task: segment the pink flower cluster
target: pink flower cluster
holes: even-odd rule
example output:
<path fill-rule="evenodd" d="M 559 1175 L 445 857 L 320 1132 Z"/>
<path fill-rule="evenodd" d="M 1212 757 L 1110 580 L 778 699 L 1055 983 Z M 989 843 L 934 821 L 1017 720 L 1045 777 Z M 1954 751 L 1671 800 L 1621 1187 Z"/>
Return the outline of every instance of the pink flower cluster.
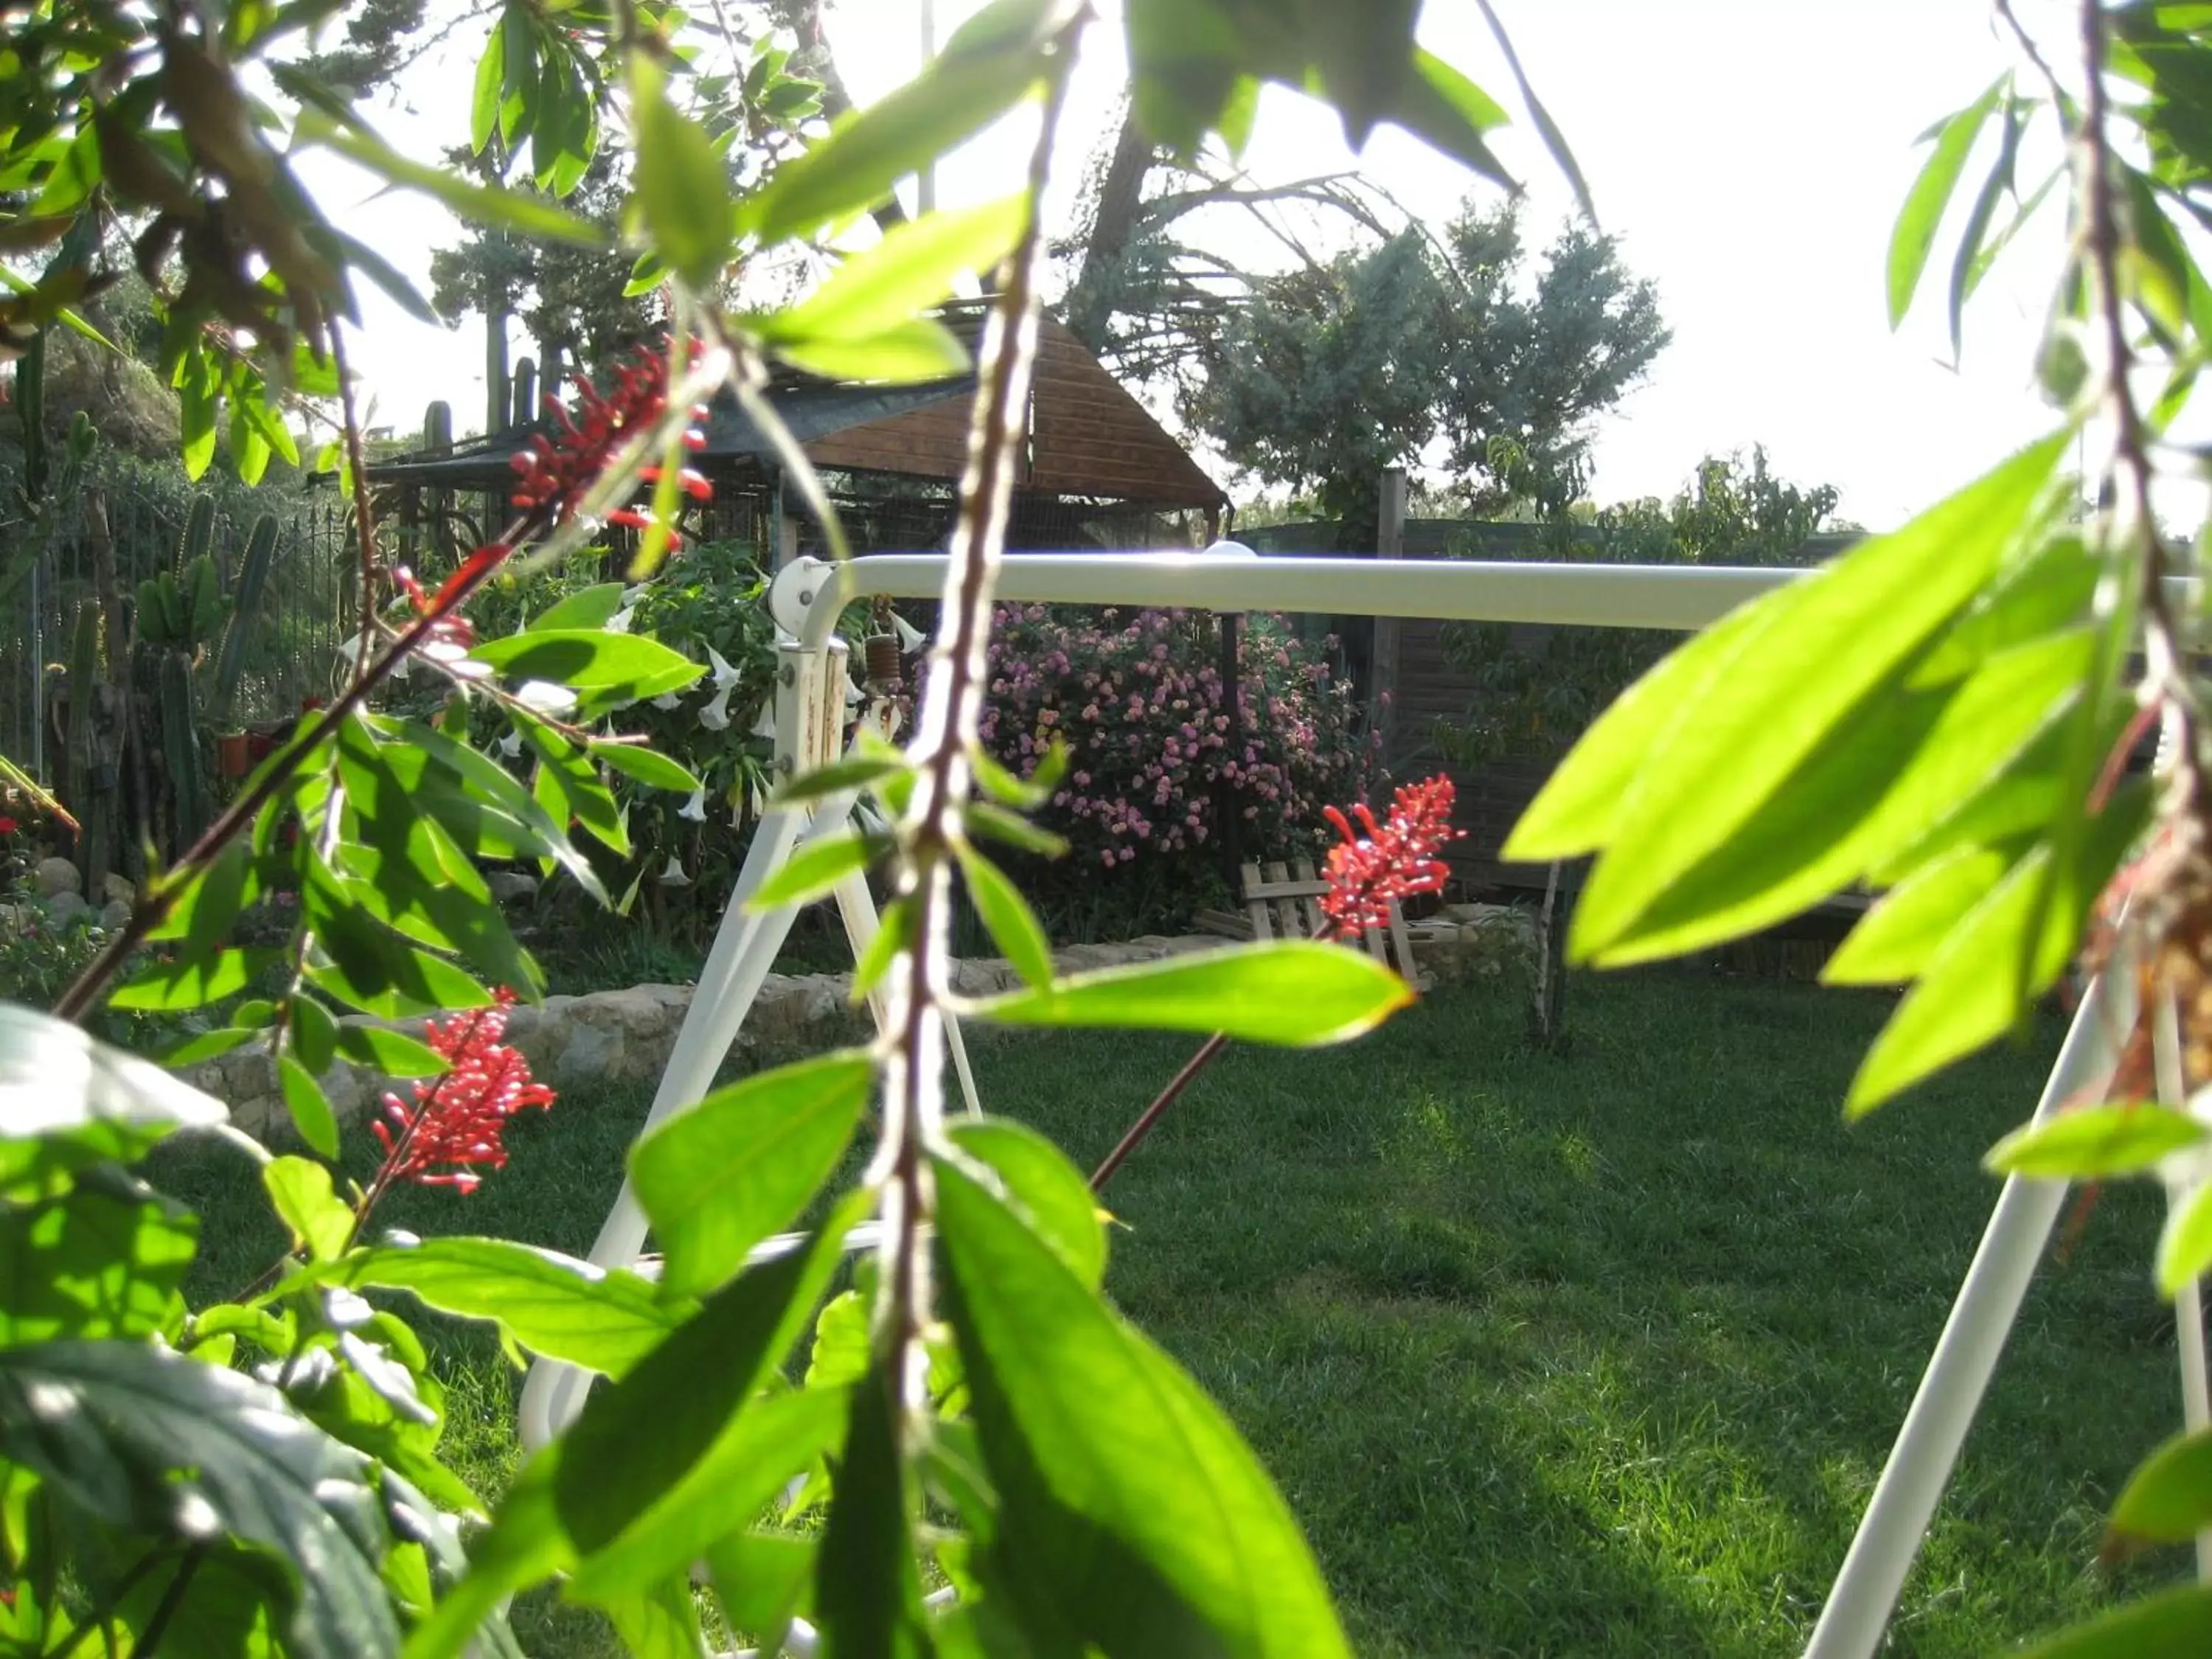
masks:
<path fill-rule="evenodd" d="M 1245 821 L 1239 843 L 1248 858 L 1313 852 L 1326 801 L 1365 794 L 1379 776 L 1379 737 L 1364 732 L 1351 687 L 1332 674 L 1324 654 L 1266 618 L 1253 618 L 1241 652 L 1241 701 L 1234 708 L 1218 669 L 1218 625 L 1211 614 L 1158 610 L 1082 611 L 1001 605 L 995 614 L 981 739 L 1004 765 L 1027 775 L 1058 738 L 1069 748 L 1070 768 L 1042 821 L 1069 839 L 1078 873 L 1212 850 L 1218 845 L 1222 802 Z"/>

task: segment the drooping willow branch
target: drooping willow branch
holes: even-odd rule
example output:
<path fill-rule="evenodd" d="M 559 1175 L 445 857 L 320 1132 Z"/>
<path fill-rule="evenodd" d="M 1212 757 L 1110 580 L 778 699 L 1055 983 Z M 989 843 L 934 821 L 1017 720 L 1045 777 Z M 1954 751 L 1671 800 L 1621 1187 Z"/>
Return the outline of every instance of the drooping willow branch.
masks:
<path fill-rule="evenodd" d="M 928 1160 L 942 1126 L 944 1007 L 948 991 L 950 866 L 961 843 L 984 683 L 992 599 L 1018 456 L 1040 307 L 1036 282 L 1042 194 L 1076 45 L 1089 15 L 1087 7 L 1070 15 L 1051 46 L 1039 131 L 1028 166 L 1028 216 L 985 333 L 983 379 L 972 418 L 958 520 L 952 539 L 941 624 L 909 753 L 915 767 L 912 799 L 899 829 L 897 886 L 914 921 L 909 945 L 891 974 L 887 1024 L 892 1034 L 884 1064 L 885 1136 L 873 1174 L 882 1185 L 884 1228 L 876 1336 L 903 1409 L 922 1399 L 926 1360 L 920 1339 L 928 1305 L 925 1229 L 933 1204 Z"/>

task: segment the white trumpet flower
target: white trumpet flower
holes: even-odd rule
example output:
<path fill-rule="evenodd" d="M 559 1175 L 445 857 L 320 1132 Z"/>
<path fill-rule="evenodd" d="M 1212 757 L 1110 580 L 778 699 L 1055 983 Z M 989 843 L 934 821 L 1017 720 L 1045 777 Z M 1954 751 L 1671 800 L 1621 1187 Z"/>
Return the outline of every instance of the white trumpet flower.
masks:
<path fill-rule="evenodd" d="M 512 728 L 500 739 L 496 746 L 501 755 L 510 759 L 520 757 L 523 748 L 523 741 L 520 731 Z"/>
<path fill-rule="evenodd" d="M 651 700 L 652 706 L 661 710 L 672 712 L 682 706 L 683 700 L 680 695 L 672 691 L 660 694 Z"/>
<path fill-rule="evenodd" d="M 707 729 L 718 732 L 726 730 L 731 723 L 727 708 L 733 687 L 725 686 L 717 691 L 708 703 L 699 712 L 699 723 Z"/>
<path fill-rule="evenodd" d="M 672 886 L 684 886 L 690 884 L 690 879 L 685 872 L 679 860 L 672 854 L 668 857 L 665 866 L 657 878 L 659 884 Z"/>
<path fill-rule="evenodd" d="M 521 684 L 514 694 L 516 701 L 532 712 L 556 718 L 573 710 L 579 702 L 576 694 L 568 687 L 541 680 L 529 680 Z"/>
<path fill-rule="evenodd" d="M 705 793 L 703 786 L 694 791 L 678 815 L 680 818 L 703 824 L 706 821 Z"/>

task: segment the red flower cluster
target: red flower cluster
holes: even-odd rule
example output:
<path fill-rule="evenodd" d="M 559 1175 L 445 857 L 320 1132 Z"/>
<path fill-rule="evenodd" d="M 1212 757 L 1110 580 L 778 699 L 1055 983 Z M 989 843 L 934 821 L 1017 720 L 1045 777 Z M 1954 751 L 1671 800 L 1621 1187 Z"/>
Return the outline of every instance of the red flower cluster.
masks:
<path fill-rule="evenodd" d="M 0 816 L 0 836 L 7 836 L 15 834 L 20 827 L 18 820 L 11 817 Z"/>
<path fill-rule="evenodd" d="M 1379 826 L 1364 803 L 1352 808 L 1366 836 L 1358 836 L 1342 811 L 1330 805 L 1323 812 L 1344 839 L 1329 852 L 1327 872 L 1331 890 L 1319 900 L 1322 911 L 1346 937 L 1388 924 L 1390 903 L 1410 895 L 1441 890 L 1449 872 L 1437 855 L 1445 844 L 1464 834 L 1451 825 L 1455 791 L 1449 778 L 1441 774 L 1421 783 L 1399 787 L 1388 821 Z"/>
<path fill-rule="evenodd" d="M 518 478 L 512 501 L 516 507 L 545 514 L 552 522 L 565 519 L 623 442 L 659 419 L 666 407 L 667 363 L 661 357 L 645 352 L 617 368 L 613 389 L 604 395 L 587 380 L 578 380 L 578 411 L 573 415 L 556 399 L 547 398 L 548 413 L 559 429 L 556 435 L 535 434 L 530 448 L 512 458 Z M 694 500 L 704 500 L 712 493 L 705 477 L 687 468 L 678 482 Z M 643 530 L 648 521 L 641 509 L 625 507 L 608 514 L 608 522 Z M 694 427 L 684 434 L 687 449 L 702 448 L 705 436 Z M 703 422 L 708 411 L 696 405 L 691 418 Z M 647 482 L 658 481 L 658 467 L 643 471 Z"/>
<path fill-rule="evenodd" d="M 471 1191 L 482 1182 L 474 1166 L 501 1168 L 507 1161 L 501 1138 L 507 1120 L 526 1107 L 548 1108 L 556 1097 L 554 1090 L 534 1080 L 524 1055 L 501 1042 L 515 994 L 503 988 L 495 994 L 497 1006 L 426 1024 L 425 1040 L 452 1067 L 445 1075 L 414 1085 L 411 1107 L 392 1094 L 385 1096 L 386 1121 L 371 1123 L 386 1157 L 370 1190 L 376 1194 L 401 1179 Z"/>

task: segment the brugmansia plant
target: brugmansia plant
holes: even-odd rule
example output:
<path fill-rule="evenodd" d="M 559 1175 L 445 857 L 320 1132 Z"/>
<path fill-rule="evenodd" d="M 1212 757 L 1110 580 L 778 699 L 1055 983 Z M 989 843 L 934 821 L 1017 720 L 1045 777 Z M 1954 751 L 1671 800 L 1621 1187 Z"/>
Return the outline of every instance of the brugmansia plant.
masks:
<path fill-rule="evenodd" d="M 2212 1266 L 2212 1186 L 2203 1180 L 2212 1050 L 2212 825 L 2196 553 L 2168 538 L 2154 508 L 2165 482 L 2200 476 L 2203 459 L 2175 434 L 2212 345 L 2212 292 L 2189 244 L 2212 216 L 2212 14 L 2198 5 L 2084 3 L 2073 42 L 2038 42 L 1997 0 L 2022 64 L 1932 131 L 1933 149 L 1896 222 L 1887 266 L 1893 322 L 1910 309 L 1976 147 L 1993 158 L 1964 216 L 1945 296 L 1955 348 L 1964 303 L 2023 224 L 2051 201 L 2065 204 L 2066 252 L 2037 368 L 2054 413 L 2051 431 L 1899 530 L 1741 609 L 1658 664 L 1589 731 L 1514 831 L 1505 855 L 1538 860 L 1597 854 L 1571 933 L 1574 956 L 1598 965 L 1644 962 L 1740 937 L 1855 884 L 1881 894 L 1826 970 L 1830 983 L 1907 987 L 1855 1078 L 1846 1109 L 1866 1113 L 1958 1058 L 2022 1025 L 2081 950 L 2128 993 L 2112 1085 L 2000 1143 L 1991 1167 L 2045 1177 L 2164 1176 L 2176 1197 L 2155 1265 L 2161 1291 L 2179 1294 Z M 2185 1540 L 2212 1525 L 2212 1434 L 2197 1432 L 2159 1449 L 2119 1498 L 2112 1520 L 2114 1548 Z M 2137 1604 L 2051 1642 L 2049 1654 L 2197 1653 L 2212 1642 L 2212 1589 L 2192 1585 Z M 2020 164 L 2049 137 L 2060 152 L 2048 177 L 2022 191 Z M 2129 762 L 2154 731 L 2160 759 L 2148 779 Z M 2064 471 L 2078 441 L 2094 459 L 2085 477 Z"/>
<path fill-rule="evenodd" d="M 602 246 L 610 234 L 560 205 L 604 143 L 627 145 L 626 252 L 666 297 L 667 337 L 580 398 L 517 469 L 511 522 L 433 584 L 384 563 L 368 493 L 351 490 L 362 564 L 349 679 L 139 893 L 131 919 L 49 1014 L 0 1008 L 0 1645 L 10 1651 L 369 1656 L 514 1653 L 508 1599 L 549 1579 L 610 1619 L 637 1654 L 700 1654 L 704 1612 L 773 1647 L 804 1616 L 833 1654 L 1341 1654 L 1346 1645 L 1309 1551 L 1258 1462 L 1196 1386 L 1103 1299 L 1105 1243 L 1088 1188 L 1055 1149 L 1013 1124 L 945 1122 L 939 1071 L 954 868 L 1029 987 L 963 1012 L 1014 1025 L 1170 1026 L 1275 1044 L 1337 1042 L 1370 1029 L 1405 1000 L 1395 977 L 1352 951 L 1308 943 L 1058 981 L 1032 913 L 985 844 L 1038 845 L 1026 816 L 1052 782 L 994 765 L 977 740 L 993 585 L 1018 459 L 1036 319 L 1037 209 L 1088 9 L 1067 0 L 996 0 L 910 84 L 824 130 L 781 58 L 655 4 L 502 9 L 482 57 L 469 126 L 481 173 L 395 151 L 298 46 L 362 5 L 35 0 L 8 9 L 0 68 L 0 181 L 9 251 L 52 250 L 0 306 L 0 339 L 34 338 L 108 282 L 115 225 L 154 292 L 190 467 L 207 465 L 222 417 L 242 473 L 295 452 L 295 399 L 337 398 L 348 479 L 365 471 L 347 363 L 362 280 L 420 307 L 406 282 L 331 218 L 293 166 L 301 150 L 326 149 L 510 237 Z M 769 357 L 867 380 L 938 376 L 961 349 L 927 313 L 965 272 L 1000 271 L 939 638 L 911 744 L 790 785 L 794 799 L 865 781 L 893 809 L 889 836 L 829 843 L 787 887 L 879 864 L 892 890 L 884 949 L 864 964 L 890 1008 L 878 1043 L 752 1079 L 673 1118 L 635 1151 L 633 1172 L 663 1256 L 655 1280 L 496 1239 L 368 1237 L 376 1198 L 402 1179 L 466 1187 L 499 1166 L 503 1123 L 545 1097 L 497 1041 L 505 991 L 536 997 L 544 976 L 489 897 L 481 860 L 539 860 L 606 898 L 573 832 L 628 854 L 611 776 L 688 795 L 698 780 L 611 728 L 625 708 L 690 687 L 702 666 L 586 603 L 556 607 L 509 638 L 479 638 L 468 605 L 512 561 L 555 562 L 617 522 L 639 532 L 638 583 L 672 556 L 697 400 L 728 386 L 780 446 L 836 544 L 835 514 L 761 395 Z M 1412 40 L 1415 11 L 1283 0 L 1129 0 L 1125 16 L 1137 107 L 1165 144 L 1241 143 L 1261 82 L 1287 84 L 1334 106 L 1355 143 L 1391 120 L 1503 183 L 1486 137 L 1504 110 Z M 398 1291 L 602 1378 L 576 1420 L 489 1503 L 439 1460 L 441 1398 L 420 1340 L 374 1292 Z M 939 153 L 1021 110 L 1036 131 L 1022 187 L 1003 203 L 899 224 L 794 307 L 749 313 L 726 299 L 749 261 L 864 215 Z M 293 1248 L 237 1299 L 192 1308 L 180 1293 L 198 1224 L 133 1170 L 173 1132 L 222 1133 L 255 1169 Z M 252 1044 L 270 1055 L 306 1151 L 276 1158 L 158 1066 L 91 1042 L 76 1024 L 103 1005 L 155 1013 L 219 1009 L 222 1023 L 164 1058 L 177 1066 Z M 330 1171 L 343 1129 L 319 1080 L 339 1057 L 422 1084 L 389 1101 L 373 1187 L 342 1193 Z M 402 666 L 444 677 L 451 700 L 435 716 L 398 718 L 379 696 Z M 296 893 L 295 926 L 281 945 L 235 942 L 247 904 Z M 863 1218 L 876 1224 L 856 1292 L 823 1304 Z M 815 1201 L 860 1134 L 876 1149 L 855 1188 Z M 532 760 L 527 783 L 464 738 L 487 727 Z M 428 1045 L 349 1013 L 391 1018 L 444 1012 Z M 799 1248 L 756 1262 L 755 1246 L 811 1212 Z M 499 183 L 527 138 L 535 191 Z"/>

